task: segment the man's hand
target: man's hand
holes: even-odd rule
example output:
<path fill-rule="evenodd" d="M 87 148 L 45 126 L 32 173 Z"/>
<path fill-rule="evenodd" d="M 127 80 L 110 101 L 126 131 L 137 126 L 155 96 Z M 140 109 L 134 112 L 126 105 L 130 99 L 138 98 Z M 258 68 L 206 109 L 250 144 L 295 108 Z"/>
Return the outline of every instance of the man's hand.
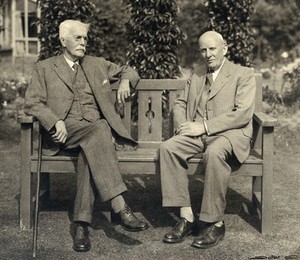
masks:
<path fill-rule="evenodd" d="M 179 135 L 190 136 L 194 137 L 195 136 L 200 136 L 206 133 L 205 128 L 203 123 L 199 122 L 185 122 L 178 127 L 177 132 Z"/>
<path fill-rule="evenodd" d="M 64 121 L 60 120 L 58 121 L 57 121 L 55 125 L 56 131 L 52 136 L 52 138 L 53 138 L 55 142 L 65 143 L 66 141 L 67 135 L 68 135 L 65 125 Z"/>
<path fill-rule="evenodd" d="M 130 88 L 129 79 L 122 79 L 119 85 L 119 87 L 117 93 L 117 97 L 118 103 L 124 103 L 126 98 L 128 98 L 130 95 Z"/>

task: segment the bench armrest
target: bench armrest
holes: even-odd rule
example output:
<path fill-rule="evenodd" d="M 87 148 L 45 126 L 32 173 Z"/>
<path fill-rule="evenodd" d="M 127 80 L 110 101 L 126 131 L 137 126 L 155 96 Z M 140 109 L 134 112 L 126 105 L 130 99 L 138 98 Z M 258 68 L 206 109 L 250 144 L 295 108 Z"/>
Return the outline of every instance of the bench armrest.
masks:
<path fill-rule="evenodd" d="M 260 126 L 265 127 L 274 127 L 276 124 L 277 123 L 277 119 L 272 117 L 272 116 L 265 114 L 267 113 L 259 112 L 255 112 L 253 118 Z"/>
<path fill-rule="evenodd" d="M 25 115 L 21 115 L 17 117 L 17 122 L 22 124 L 23 123 L 33 123 L 38 120 L 37 119 L 37 118 L 33 116 Z"/>
<path fill-rule="evenodd" d="M 253 117 L 254 122 L 253 127 L 253 131 L 252 146 L 260 155 L 261 153 L 262 158 L 271 157 L 272 157 L 273 150 L 274 134 L 274 127 L 278 120 L 262 112 L 256 112 Z"/>

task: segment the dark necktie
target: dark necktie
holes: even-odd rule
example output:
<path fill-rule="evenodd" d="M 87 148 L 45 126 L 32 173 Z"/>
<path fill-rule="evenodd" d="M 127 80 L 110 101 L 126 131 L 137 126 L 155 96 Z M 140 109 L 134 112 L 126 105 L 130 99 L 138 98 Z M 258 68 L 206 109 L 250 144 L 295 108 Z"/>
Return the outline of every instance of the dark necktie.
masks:
<path fill-rule="evenodd" d="M 74 63 L 72 67 L 75 74 L 77 74 L 78 69 L 79 65 L 76 63 Z"/>
<path fill-rule="evenodd" d="M 211 86 L 213 82 L 212 71 L 208 71 L 206 75 L 206 81 L 209 85 L 210 86 Z"/>

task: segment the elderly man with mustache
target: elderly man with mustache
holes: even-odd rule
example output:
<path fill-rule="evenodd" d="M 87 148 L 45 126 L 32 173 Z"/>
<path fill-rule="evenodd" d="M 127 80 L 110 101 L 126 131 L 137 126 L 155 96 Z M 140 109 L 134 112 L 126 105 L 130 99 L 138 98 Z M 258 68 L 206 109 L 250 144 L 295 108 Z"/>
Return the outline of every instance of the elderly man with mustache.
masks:
<path fill-rule="evenodd" d="M 74 206 L 74 235 L 73 250 L 83 252 L 90 250 L 91 246 L 88 228 L 91 222 L 94 202 L 96 194 L 100 196 L 101 201 L 110 201 L 112 209 L 111 214 L 112 220 L 118 223 L 125 229 L 129 231 L 141 231 L 148 228 L 147 224 L 136 217 L 124 200 L 122 195 L 127 189 L 123 181 L 118 168 L 118 161 L 112 140 L 112 134 L 118 141 L 128 145 L 136 146 L 136 142 L 129 135 L 115 109 L 111 94 L 111 83 L 119 81 L 118 101 L 123 102 L 130 94 L 130 84 L 134 88 L 140 78 L 135 70 L 127 66 L 121 67 L 103 58 L 85 55 L 88 36 L 89 25 L 75 20 L 66 20 L 59 25 L 59 36 L 63 51 L 61 55 L 38 62 L 33 73 L 31 83 L 26 93 L 26 100 L 25 113 L 37 117 L 44 130 L 43 147 L 44 154 L 53 155 L 60 151 L 72 151 L 76 150 L 79 154 L 78 160 L 77 189 Z"/>

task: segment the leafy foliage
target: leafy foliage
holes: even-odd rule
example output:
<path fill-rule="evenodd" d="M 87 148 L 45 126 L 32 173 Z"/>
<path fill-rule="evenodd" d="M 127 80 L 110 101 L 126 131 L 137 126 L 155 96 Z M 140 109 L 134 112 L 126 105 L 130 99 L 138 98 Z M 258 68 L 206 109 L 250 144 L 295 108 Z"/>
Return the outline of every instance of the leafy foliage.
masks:
<path fill-rule="evenodd" d="M 254 32 L 253 28 L 251 26 L 250 17 L 254 10 L 254 0 L 241 0 L 237 1 L 231 0 L 208 0 L 207 2 L 210 20 L 209 28 L 218 32 L 223 36 L 227 43 L 229 47 L 228 54 L 228 58 L 234 62 L 242 65 L 249 66 L 251 65 L 251 58 L 250 58 L 254 45 L 255 45 Z"/>
<path fill-rule="evenodd" d="M 281 52 L 290 50 L 296 46 L 300 41 L 300 18 L 299 14 L 300 8 L 300 4 L 299 0 L 287 0 L 283 1 L 275 0 L 258 0 L 255 6 L 256 10 L 253 17 L 253 24 L 259 36 L 257 47 L 255 49 L 255 54 L 258 59 L 278 61 Z"/>
<path fill-rule="evenodd" d="M 300 105 L 299 99 L 300 101 L 300 64 L 291 72 L 287 72 L 284 76 L 285 79 L 290 83 L 290 87 L 283 92 L 283 101 L 285 105 L 290 106 L 298 102 L 299 102 Z"/>
<path fill-rule="evenodd" d="M 67 19 L 75 19 L 80 20 L 84 22 L 89 22 L 93 15 L 95 7 L 93 3 L 89 0 L 58 0 L 54 1 L 44 0 L 38 0 L 41 8 L 41 17 L 39 21 L 41 28 L 39 35 L 39 39 L 41 44 L 41 48 L 39 56 L 39 59 L 42 60 L 55 55 L 59 54 L 61 51 L 61 46 L 58 35 L 59 25 L 61 22 Z"/>
<path fill-rule="evenodd" d="M 5 0 L 0 0 L 0 15 L 2 15 L 2 9 L 5 3 Z M 4 32 L 4 28 L 1 24 L 0 27 L 0 35 L 3 30 Z M 1 51 L 1 47 L 2 47 L 0 43 L 0 49 Z"/>
<path fill-rule="evenodd" d="M 100 1 L 96 2 L 96 7 L 93 18 L 91 22 L 90 30 L 89 35 L 90 35 L 88 53 L 92 55 L 101 56 L 108 60 L 121 64 L 125 64 L 126 60 L 126 30 L 125 23 L 129 18 L 129 14 L 125 10 L 125 5 L 119 0 L 111 0 L 109 1 Z"/>
<path fill-rule="evenodd" d="M 52 56 L 57 55 L 61 52 L 61 45 L 58 36 L 58 27 L 61 22 L 67 19 L 76 19 L 90 24 L 89 38 L 88 42 L 87 51 L 88 54 L 97 56 L 101 56 L 116 63 L 125 63 L 126 59 L 126 51 L 123 46 L 126 46 L 125 22 L 128 18 L 128 14 L 124 11 L 124 7 L 121 1 L 117 0 L 105 1 L 94 1 L 96 5 L 90 0 L 59 0 L 55 1 L 47 0 L 40 0 L 41 12 L 41 18 L 39 22 L 41 26 L 41 30 L 39 37 L 41 44 L 40 59 L 45 59 Z"/>
<path fill-rule="evenodd" d="M 196 0 L 192 1 L 188 0 L 178 0 L 179 11 L 178 18 L 178 23 L 185 35 L 185 38 L 182 45 L 180 46 L 179 51 L 181 59 L 181 64 L 184 66 L 189 66 L 195 62 L 199 62 L 199 55 L 194 55 L 199 53 L 198 41 L 199 37 L 202 33 L 207 27 L 207 22 L 209 18 L 208 16 L 207 7 L 204 5 L 203 0 Z"/>
<path fill-rule="evenodd" d="M 13 110 L 11 114 L 15 117 L 18 111 L 16 110 L 21 109 L 19 108 L 23 106 L 23 101 L 25 94 L 25 92 L 28 86 L 28 80 L 24 77 L 20 75 L 21 76 L 19 76 L 15 78 L 10 78 L 2 77 L 1 75 L 0 82 L 0 116 L 3 116 L 2 111 L 5 107 L 6 111 L 12 110 L 8 108 L 13 107 L 12 111 Z"/>
<path fill-rule="evenodd" d="M 177 23 L 177 14 L 178 8 L 175 0 L 161 0 L 157 1 L 149 0 L 144 0 L 140 1 L 134 0 L 128 0 L 128 7 L 131 14 L 131 18 L 127 24 L 127 31 L 129 44 L 128 59 L 128 64 L 137 69 L 142 78 L 153 78 L 157 79 L 166 78 L 175 78 L 180 75 L 178 53 L 178 47 L 182 41 L 183 35 Z"/>

